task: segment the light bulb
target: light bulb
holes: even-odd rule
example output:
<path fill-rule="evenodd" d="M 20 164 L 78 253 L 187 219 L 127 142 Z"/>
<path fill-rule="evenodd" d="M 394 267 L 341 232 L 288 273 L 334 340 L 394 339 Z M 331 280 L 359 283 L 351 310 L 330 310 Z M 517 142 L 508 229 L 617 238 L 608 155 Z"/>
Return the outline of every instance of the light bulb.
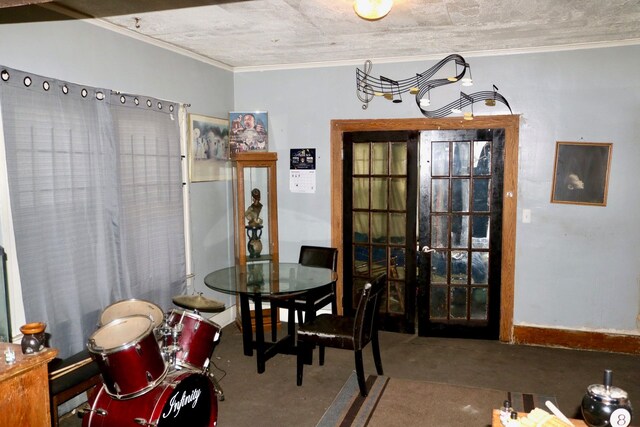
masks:
<path fill-rule="evenodd" d="M 362 18 L 368 20 L 374 20 L 381 19 L 389 13 L 393 5 L 393 0 L 355 0 L 353 6 L 357 15 Z"/>

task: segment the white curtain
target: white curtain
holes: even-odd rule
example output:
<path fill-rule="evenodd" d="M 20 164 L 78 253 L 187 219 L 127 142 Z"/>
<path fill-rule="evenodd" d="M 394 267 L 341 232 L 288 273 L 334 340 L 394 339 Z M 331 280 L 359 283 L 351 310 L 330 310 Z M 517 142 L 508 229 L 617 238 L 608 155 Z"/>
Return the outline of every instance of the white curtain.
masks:
<path fill-rule="evenodd" d="M 171 296 L 185 292 L 185 256 L 180 141 L 177 104 L 137 95 L 125 95 L 98 88 L 83 86 L 0 67 L 0 96 L 13 224 L 26 321 L 46 321 L 51 346 L 57 348 L 63 358 L 82 349 L 95 329 L 101 311 L 110 304 L 121 299 L 136 298 L 151 301 L 165 310 L 171 306 Z"/>

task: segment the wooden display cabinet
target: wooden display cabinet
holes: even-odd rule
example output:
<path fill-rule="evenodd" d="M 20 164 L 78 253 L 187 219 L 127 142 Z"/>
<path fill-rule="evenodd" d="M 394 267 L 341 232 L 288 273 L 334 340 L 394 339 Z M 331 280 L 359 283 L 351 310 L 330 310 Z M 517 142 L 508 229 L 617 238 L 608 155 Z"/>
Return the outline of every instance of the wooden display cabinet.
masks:
<path fill-rule="evenodd" d="M 277 205 L 277 153 L 269 152 L 243 152 L 232 155 L 234 194 L 235 236 L 236 264 L 244 264 L 248 262 L 269 261 L 278 262 L 278 228 Z M 248 244 L 254 231 L 258 234 L 257 230 L 249 228 L 251 221 L 246 217 L 252 215 L 247 211 L 253 204 L 252 192 L 255 188 L 260 192 L 259 202 L 262 206 L 259 213 L 259 217 L 261 221 L 259 231 L 262 248 L 258 257 L 251 253 Z"/>
<path fill-rule="evenodd" d="M 232 154 L 234 203 L 235 247 L 235 259 L 236 265 L 243 265 L 256 262 L 279 262 L 278 237 L 277 182 L 277 153 L 249 151 Z M 263 314 L 266 329 L 271 327 L 270 309 L 264 309 Z M 237 306 L 237 322 L 240 327 L 239 302 Z M 259 198 L 257 201 L 255 190 L 259 190 Z M 252 325 L 254 316 L 252 311 Z"/>

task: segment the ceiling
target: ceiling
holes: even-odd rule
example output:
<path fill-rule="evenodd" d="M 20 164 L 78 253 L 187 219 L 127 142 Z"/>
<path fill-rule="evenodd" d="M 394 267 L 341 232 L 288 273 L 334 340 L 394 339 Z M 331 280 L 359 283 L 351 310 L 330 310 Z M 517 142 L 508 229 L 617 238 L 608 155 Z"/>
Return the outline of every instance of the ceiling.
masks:
<path fill-rule="evenodd" d="M 467 54 L 543 50 L 586 46 L 640 44 L 640 0 L 397 0 L 390 14 L 378 21 L 366 21 L 357 17 L 353 11 L 352 0 L 163 0 L 114 0 L 106 1 L 84 0 L 62 0 L 48 4 L 48 9 L 60 10 L 60 6 L 75 11 L 72 16 L 92 16 L 129 34 L 181 50 L 234 70 L 308 65 L 370 59 L 378 60 L 414 57 L 443 57 L 452 53 Z M 38 3 L 47 0 L 9 0 L 1 3 Z"/>

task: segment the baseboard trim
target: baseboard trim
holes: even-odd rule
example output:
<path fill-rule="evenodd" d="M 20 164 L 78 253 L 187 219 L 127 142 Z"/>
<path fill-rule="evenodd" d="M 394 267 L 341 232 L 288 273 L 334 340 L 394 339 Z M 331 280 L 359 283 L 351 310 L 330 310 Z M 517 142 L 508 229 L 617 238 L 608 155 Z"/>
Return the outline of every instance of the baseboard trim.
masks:
<path fill-rule="evenodd" d="M 513 343 L 519 344 L 565 347 L 565 348 L 635 354 L 640 354 L 640 335 L 633 335 L 613 334 L 598 332 L 586 331 L 568 330 L 514 325 L 513 332 Z"/>

